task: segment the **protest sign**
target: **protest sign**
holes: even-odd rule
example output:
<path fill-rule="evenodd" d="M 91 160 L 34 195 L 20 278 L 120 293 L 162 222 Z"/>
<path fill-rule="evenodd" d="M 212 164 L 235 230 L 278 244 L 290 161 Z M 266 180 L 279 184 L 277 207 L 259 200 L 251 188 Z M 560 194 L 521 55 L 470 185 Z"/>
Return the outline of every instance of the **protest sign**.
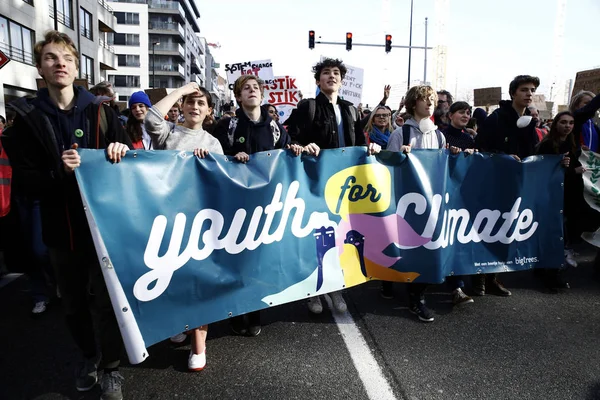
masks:
<path fill-rule="evenodd" d="M 288 76 L 278 76 L 273 79 L 273 83 L 265 86 L 265 103 L 273 104 L 277 108 L 279 115 L 279 122 L 284 124 L 287 119 L 290 115 L 292 111 L 297 105 L 300 99 L 299 93 L 300 91 L 296 84 L 296 78 Z"/>
<path fill-rule="evenodd" d="M 75 171 L 98 256 L 131 363 L 141 362 L 148 354 L 146 347 L 182 331 L 249 312 L 347 288 L 376 279 L 401 282 L 440 283 L 448 276 L 526 270 L 532 268 L 559 268 L 563 263 L 563 169 L 560 156 L 533 157 L 521 163 L 506 155 L 452 155 L 443 150 L 413 150 L 409 155 L 385 151 L 369 157 L 364 146 L 320 151 L 320 156 L 293 156 L 290 150 L 277 150 L 253 154 L 247 163 L 232 162 L 232 157 L 210 153 L 204 160 L 182 151 L 129 151 L 119 164 L 109 163 L 103 150 L 80 150 L 81 164 Z M 144 207 L 128 207 L 144 198 Z"/>
<path fill-rule="evenodd" d="M 271 84 L 274 77 L 272 63 L 270 59 L 262 60 L 241 62 L 230 64 L 225 64 L 225 69 L 229 85 L 229 89 L 233 91 L 233 85 L 236 79 L 243 75 L 251 74 L 257 76 L 267 84 Z"/>
<path fill-rule="evenodd" d="M 596 94 L 600 93 L 600 68 L 582 71 L 581 71 L 576 74 L 576 78 L 575 83 L 573 87 L 572 96 L 583 90 L 586 91 L 590 91 Z"/>
<path fill-rule="evenodd" d="M 479 106 L 498 105 L 501 99 L 501 87 L 491 87 L 485 88 L 474 89 L 474 106 Z"/>

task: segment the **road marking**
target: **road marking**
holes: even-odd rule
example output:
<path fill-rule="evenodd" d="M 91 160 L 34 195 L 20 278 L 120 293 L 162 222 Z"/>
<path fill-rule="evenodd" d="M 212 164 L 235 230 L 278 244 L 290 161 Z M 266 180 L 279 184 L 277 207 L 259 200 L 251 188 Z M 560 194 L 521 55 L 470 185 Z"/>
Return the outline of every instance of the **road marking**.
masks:
<path fill-rule="evenodd" d="M 348 311 L 341 313 L 335 311 L 330 296 L 324 295 L 325 299 L 332 313 L 334 319 L 348 349 L 349 353 L 361 379 L 369 398 L 373 400 L 396 400 L 392 389 L 383 374 L 381 369 L 351 315 Z"/>
<path fill-rule="evenodd" d="M 0 288 L 1 288 L 7 285 L 18 278 L 22 276 L 24 274 L 16 273 L 10 273 L 8 274 L 3 276 L 0 280 Z"/>

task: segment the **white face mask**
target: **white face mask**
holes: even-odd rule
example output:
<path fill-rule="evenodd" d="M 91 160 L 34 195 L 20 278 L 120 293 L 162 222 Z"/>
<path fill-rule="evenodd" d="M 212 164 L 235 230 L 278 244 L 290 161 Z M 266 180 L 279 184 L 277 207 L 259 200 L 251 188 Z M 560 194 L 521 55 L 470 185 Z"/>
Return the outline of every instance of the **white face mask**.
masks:
<path fill-rule="evenodd" d="M 517 121 L 517 126 L 518 128 L 522 128 L 527 127 L 530 123 L 532 119 L 532 117 L 530 116 L 521 116 Z"/>
<path fill-rule="evenodd" d="M 427 133 L 432 131 L 436 131 L 437 127 L 430 118 L 423 118 L 419 123 L 419 128 L 423 133 Z"/>

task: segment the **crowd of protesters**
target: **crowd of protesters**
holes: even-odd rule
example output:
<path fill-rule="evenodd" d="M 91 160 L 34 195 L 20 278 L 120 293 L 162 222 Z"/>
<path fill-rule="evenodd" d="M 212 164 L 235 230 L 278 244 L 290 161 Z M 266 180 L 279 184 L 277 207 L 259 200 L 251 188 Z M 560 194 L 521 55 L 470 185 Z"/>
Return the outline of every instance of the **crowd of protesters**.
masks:
<path fill-rule="evenodd" d="M 387 105 L 391 87 L 385 86 L 383 99 L 371 110 L 357 108 L 338 95 L 347 71 L 341 60 L 324 59 L 313 67 L 314 77 L 321 92 L 313 99 L 303 99 L 285 124 L 281 125 L 276 107 L 264 103 L 264 84 L 253 75 L 244 75 L 234 82 L 234 94 L 238 107 L 217 120 L 210 94 L 194 82 L 175 90 L 155 104 L 141 90 L 130 97 L 126 116 L 116 107 L 111 83 L 104 82 L 89 90 L 73 85 L 79 66 L 78 52 L 72 40 L 63 33 L 50 30 L 34 49 L 36 65 L 48 88 L 39 89 L 36 97 L 20 99 L 10 105 L 7 118 L 1 117 L 0 171 L 4 174 L 0 188 L 0 217 L 5 217 L 11 204 L 19 221 L 18 239 L 26 252 L 27 274 L 30 281 L 34 315 L 43 313 L 55 291 L 61 297 L 67 325 L 82 354 L 82 362 L 76 377 L 77 391 L 89 391 L 98 381 L 98 369 L 102 369 L 101 383 L 103 399 L 121 399 L 124 380 L 118 369 L 123 345 L 98 262 L 74 173 L 81 163 L 77 148 L 105 149 L 109 160 L 117 164 L 129 149 L 190 151 L 202 159 L 209 153 L 230 155 L 238 162 L 247 163 L 253 153 L 285 148 L 297 157 L 302 153 L 318 156 L 321 150 L 364 145 L 369 156 L 384 151 L 410 153 L 412 149 L 446 149 L 451 154 L 483 152 L 502 153 L 518 161 L 537 154 L 561 154 L 565 174 L 564 197 L 565 265 L 577 266 L 572 248 L 585 230 L 596 230 L 600 223 L 583 198 L 582 175 L 586 170 L 577 160 L 582 148 L 598 151 L 599 131 L 593 118 L 600 105 L 600 97 L 590 92 L 581 92 L 573 97 L 569 110 L 556 114 L 548 128 L 539 118 L 539 111 L 532 106 L 533 96 L 540 83 L 537 77 L 526 75 L 516 76 L 509 86 L 510 100 L 503 100 L 491 114 L 480 108 L 474 110 L 466 101 L 455 101 L 449 92 L 424 85 L 410 88 L 395 111 Z M 495 274 L 473 276 L 470 292 L 465 288 L 466 277 L 455 276 L 448 278 L 454 305 L 474 303 L 472 296 L 494 295 L 511 296 Z M 170 338 L 179 343 L 191 337 L 191 349 L 188 364 L 189 370 L 200 371 L 206 366 L 206 325 Z M 409 283 L 409 309 L 422 322 L 433 322 L 434 315 L 425 302 L 427 284 Z M 233 333 L 256 337 L 261 331 L 259 311 L 230 319 Z M 561 269 L 538 269 L 538 274 L 550 292 L 570 288 Z M 347 306 L 340 291 L 329 294 L 336 312 L 346 312 Z M 311 313 L 322 313 L 322 297 L 314 296 L 306 302 Z M 389 299 L 395 296 L 392 282 L 382 282 L 381 296 Z M 88 298 L 92 291 L 97 312 L 92 314 Z M 94 332 L 93 315 L 98 319 L 99 347 Z"/>

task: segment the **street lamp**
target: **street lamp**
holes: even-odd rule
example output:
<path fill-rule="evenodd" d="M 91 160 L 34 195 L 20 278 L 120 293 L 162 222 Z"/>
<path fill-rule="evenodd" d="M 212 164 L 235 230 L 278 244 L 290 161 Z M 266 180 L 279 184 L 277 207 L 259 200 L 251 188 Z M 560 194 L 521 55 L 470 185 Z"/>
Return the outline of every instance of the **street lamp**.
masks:
<path fill-rule="evenodd" d="M 160 42 L 152 42 L 153 61 L 152 66 L 152 87 L 154 90 L 155 86 L 155 47 L 156 45 L 160 45 Z"/>

